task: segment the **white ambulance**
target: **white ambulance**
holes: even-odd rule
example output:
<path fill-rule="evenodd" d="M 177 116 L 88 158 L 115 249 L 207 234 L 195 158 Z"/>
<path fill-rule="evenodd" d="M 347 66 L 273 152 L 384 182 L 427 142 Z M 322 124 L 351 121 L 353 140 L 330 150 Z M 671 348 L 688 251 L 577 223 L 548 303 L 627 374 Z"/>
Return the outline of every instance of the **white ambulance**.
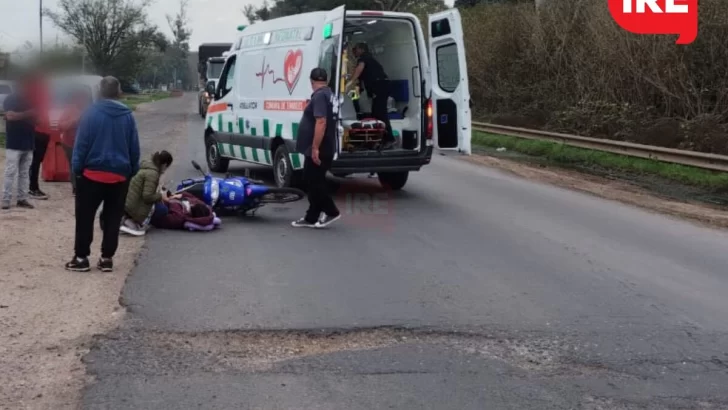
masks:
<path fill-rule="evenodd" d="M 410 173 L 431 162 L 433 147 L 470 154 L 471 126 L 470 98 L 460 13 L 454 8 L 429 16 L 429 45 L 416 15 L 395 12 L 348 11 L 342 6 L 333 10 L 288 16 L 240 28 L 240 36 L 226 55 L 226 62 L 217 88 L 208 90 L 214 96 L 207 113 L 204 137 L 208 165 L 214 172 L 226 172 L 230 160 L 240 160 L 273 167 L 277 186 L 289 186 L 295 183 L 303 167 L 304 157 L 295 151 L 298 124 L 312 92 L 308 75 L 315 66 L 325 68 L 329 75 L 337 121 L 338 150 L 331 171 L 335 176 L 376 172 L 381 183 L 392 189 L 402 189 Z M 350 51 L 356 43 L 366 43 L 374 57 L 383 67 L 391 83 L 390 120 L 397 143 L 392 149 L 378 150 L 372 147 L 362 124 L 370 123 L 366 114 L 367 96 L 354 100 L 344 89 L 356 62 Z"/>

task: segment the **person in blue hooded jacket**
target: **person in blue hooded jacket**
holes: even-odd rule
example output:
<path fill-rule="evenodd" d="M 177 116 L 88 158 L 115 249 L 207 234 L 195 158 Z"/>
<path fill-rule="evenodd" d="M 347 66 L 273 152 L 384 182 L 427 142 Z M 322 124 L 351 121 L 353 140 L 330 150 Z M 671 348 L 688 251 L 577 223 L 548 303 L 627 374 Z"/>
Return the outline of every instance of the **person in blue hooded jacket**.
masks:
<path fill-rule="evenodd" d="M 101 223 L 104 228 L 100 259 L 96 267 L 103 272 L 113 271 L 113 258 L 118 247 L 118 239 L 129 182 L 139 169 L 140 157 L 140 150 L 137 126 L 131 111 L 128 107 L 119 101 L 121 90 L 119 81 L 113 77 L 106 77 L 101 80 L 100 89 L 101 99 L 88 108 L 80 120 L 73 149 L 71 170 L 76 179 L 76 200 L 75 254 L 72 260 L 65 265 L 67 270 L 82 272 L 90 271 L 89 256 L 93 239 L 94 221 L 97 210 L 103 204 Z"/>

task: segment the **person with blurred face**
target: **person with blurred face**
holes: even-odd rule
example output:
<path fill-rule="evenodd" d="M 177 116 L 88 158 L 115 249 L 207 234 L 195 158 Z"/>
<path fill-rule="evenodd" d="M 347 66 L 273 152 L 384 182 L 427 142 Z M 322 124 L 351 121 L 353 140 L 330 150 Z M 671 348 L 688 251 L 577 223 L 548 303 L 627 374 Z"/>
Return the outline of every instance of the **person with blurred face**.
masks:
<path fill-rule="evenodd" d="M 61 132 L 61 141 L 67 159 L 70 166 L 72 160 L 73 148 L 79 121 L 84 111 L 90 104 L 92 100 L 90 95 L 85 91 L 79 89 L 72 97 L 70 104 L 64 110 L 59 123 L 59 129 Z M 76 194 L 76 176 L 71 173 L 70 178 L 74 197 Z"/>
<path fill-rule="evenodd" d="M 50 100 L 48 83 L 45 74 L 41 71 L 35 71 L 30 75 L 26 89 L 29 102 L 35 113 L 34 142 L 34 148 L 33 157 L 30 170 L 29 191 L 29 195 L 31 199 L 48 200 L 48 195 L 41 190 L 39 185 L 40 169 L 46 153 L 51 131 L 49 113 Z"/>
<path fill-rule="evenodd" d="M 10 209 L 11 204 L 13 187 L 17 179 L 17 192 L 16 203 L 19 208 L 34 209 L 33 205 L 28 202 L 28 194 L 29 176 L 35 142 L 34 137 L 35 113 L 28 98 L 28 89 L 29 83 L 27 79 L 23 79 L 16 90 L 4 100 L 3 107 L 6 116 L 5 165 L 3 195 L 1 205 L 3 210 Z"/>

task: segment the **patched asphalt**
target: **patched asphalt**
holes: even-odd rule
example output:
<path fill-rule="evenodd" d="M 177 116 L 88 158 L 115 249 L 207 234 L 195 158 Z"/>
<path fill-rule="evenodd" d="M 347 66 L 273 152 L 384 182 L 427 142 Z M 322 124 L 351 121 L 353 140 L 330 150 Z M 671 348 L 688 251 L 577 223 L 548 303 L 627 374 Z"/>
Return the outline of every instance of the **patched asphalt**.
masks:
<path fill-rule="evenodd" d="M 121 298 L 130 313 L 120 329 L 100 338 L 85 360 L 94 379 L 84 394 L 85 409 L 400 409 L 535 409 L 728 408 L 728 236 L 724 233 L 567 190 L 530 182 L 448 156 L 436 155 L 431 165 L 412 175 L 404 192 L 383 192 L 375 179 L 342 180 L 337 197 L 345 214 L 340 223 L 327 231 L 295 230 L 289 224 L 305 211 L 305 203 L 263 208 L 254 218 L 226 218 L 220 231 L 209 233 L 153 232 Z M 155 103 L 138 113 L 145 147 L 175 146 L 174 180 L 194 174 L 189 159 L 204 163 L 201 117 L 195 115 L 194 96 Z M 180 121 L 176 145 L 166 119 Z M 241 173 L 242 162 L 232 170 Z"/>

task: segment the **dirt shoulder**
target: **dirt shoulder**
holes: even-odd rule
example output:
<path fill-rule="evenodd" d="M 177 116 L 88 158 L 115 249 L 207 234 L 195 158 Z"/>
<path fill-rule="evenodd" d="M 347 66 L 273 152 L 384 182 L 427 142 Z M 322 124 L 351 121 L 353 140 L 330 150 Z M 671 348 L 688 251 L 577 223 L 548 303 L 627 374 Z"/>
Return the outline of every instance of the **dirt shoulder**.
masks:
<path fill-rule="evenodd" d="M 75 409 L 83 386 L 85 370 L 80 360 L 89 345 L 92 335 L 105 332 L 113 328 L 124 313 L 118 302 L 119 294 L 125 280 L 143 243 L 135 238 L 122 237 L 115 261 L 115 273 L 104 274 L 94 271 L 90 273 L 75 273 L 64 271 L 63 266 L 72 256 L 74 237 L 74 203 L 69 183 L 44 183 L 43 187 L 51 198 L 47 201 L 35 201 L 36 210 L 13 209 L 0 213 L 0 329 L 0 406 L 9 409 Z M 94 262 L 98 255 L 100 232 L 97 228 L 92 256 Z M 4 160 L 4 151 L 0 149 L 0 162 Z"/>
<path fill-rule="evenodd" d="M 0 211 L 0 370 L 0 409 L 45 409 L 62 410 L 79 408 L 83 388 L 88 380 L 82 358 L 88 351 L 94 335 L 107 333 L 119 324 L 126 312 L 118 301 L 126 278 L 133 268 L 136 258 L 143 246 L 143 239 L 121 236 L 113 273 L 101 273 L 94 269 L 89 273 L 66 272 L 62 266 L 72 257 L 75 225 L 74 206 L 70 183 L 40 183 L 51 199 L 45 201 L 35 201 L 36 209 Z M 142 154 L 145 158 L 156 150 L 173 148 L 187 137 L 186 118 L 193 110 L 194 98 L 169 99 L 140 107 L 135 116 L 140 130 Z M 97 223 L 90 261 L 93 266 L 100 255 L 101 233 Z M 4 164 L 4 150 L 0 148 L 0 164 Z"/>
<path fill-rule="evenodd" d="M 724 228 L 728 227 L 728 209 L 712 206 L 702 203 L 688 201 L 684 202 L 661 197 L 643 188 L 622 180 L 615 180 L 567 169 L 499 158 L 483 155 L 474 154 L 463 159 L 471 162 L 503 170 L 525 178 L 591 194 L 607 199 L 614 200 L 646 209 L 652 211 L 687 219 L 707 225 Z"/>

